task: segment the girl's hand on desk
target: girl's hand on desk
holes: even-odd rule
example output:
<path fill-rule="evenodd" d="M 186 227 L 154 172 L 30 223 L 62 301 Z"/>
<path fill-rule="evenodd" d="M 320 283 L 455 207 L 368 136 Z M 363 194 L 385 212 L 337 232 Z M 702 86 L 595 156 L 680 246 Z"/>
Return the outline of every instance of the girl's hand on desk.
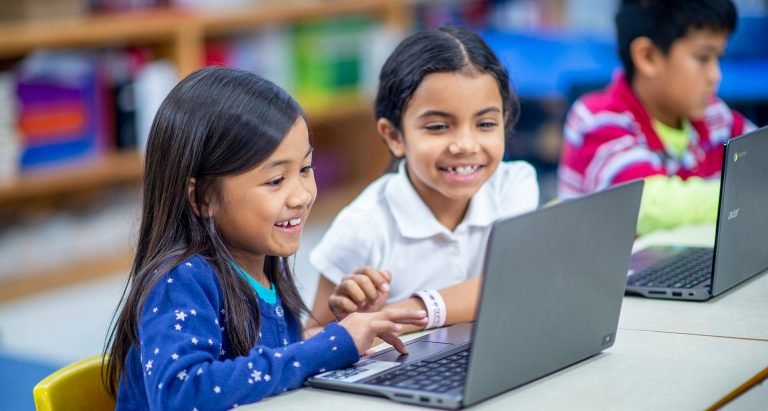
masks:
<path fill-rule="evenodd" d="M 386 304 L 390 289 L 391 274 L 387 271 L 377 270 L 371 267 L 363 267 L 344 277 L 328 300 L 329 309 L 339 321 L 354 312 L 373 312 L 380 311 Z"/>
<path fill-rule="evenodd" d="M 400 353 L 407 354 L 408 352 L 403 343 L 396 335 L 402 329 L 403 325 L 415 325 L 425 327 L 427 320 L 426 311 L 407 308 L 389 308 L 377 312 L 369 313 L 351 313 L 338 323 L 349 332 L 354 341 L 358 352 L 362 355 L 371 347 L 376 336 L 390 344 Z"/>

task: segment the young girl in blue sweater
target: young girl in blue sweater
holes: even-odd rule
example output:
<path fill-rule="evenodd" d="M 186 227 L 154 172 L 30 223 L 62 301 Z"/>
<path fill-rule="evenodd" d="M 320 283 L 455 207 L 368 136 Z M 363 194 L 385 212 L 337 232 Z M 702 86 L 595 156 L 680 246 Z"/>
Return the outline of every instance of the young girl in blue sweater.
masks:
<path fill-rule="evenodd" d="M 117 319 L 109 339 L 103 372 L 107 389 L 117 398 L 117 409 L 228 409 L 300 386 L 308 376 L 354 363 L 378 334 L 391 341 L 404 324 L 425 324 L 425 312 L 411 309 L 393 309 L 377 313 L 352 315 L 305 340 L 299 320 L 307 310 L 297 291 L 287 260 L 298 249 L 301 232 L 316 195 L 307 122 L 299 105 L 279 87 L 251 73 L 227 68 L 206 68 L 193 73 L 179 83 L 166 98 L 154 119 L 147 147 L 143 192 L 143 209 L 137 252 Z"/>

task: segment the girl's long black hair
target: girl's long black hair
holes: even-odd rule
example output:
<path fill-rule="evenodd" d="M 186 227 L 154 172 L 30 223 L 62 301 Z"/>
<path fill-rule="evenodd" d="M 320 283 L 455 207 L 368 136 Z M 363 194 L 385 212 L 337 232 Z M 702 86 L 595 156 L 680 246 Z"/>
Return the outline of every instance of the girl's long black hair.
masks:
<path fill-rule="evenodd" d="M 503 105 L 502 109 L 505 117 L 505 133 L 508 137 L 519 116 L 519 103 L 517 97 L 511 90 L 508 73 L 493 51 L 479 35 L 466 29 L 454 26 L 445 26 L 440 28 L 418 32 L 409 36 L 400 43 L 387 60 L 381 70 L 378 90 L 375 102 L 375 115 L 377 119 L 387 118 L 397 130 L 402 131 L 402 117 L 413 94 L 426 75 L 434 73 L 467 71 L 468 73 L 477 72 L 493 76 L 497 82 Z M 400 159 L 393 156 L 386 171 L 395 171 Z"/>
<path fill-rule="evenodd" d="M 142 215 L 136 254 L 131 271 L 105 343 L 105 359 L 102 365 L 102 378 L 109 393 L 115 397 L 130 347 L 138 347 L 138 325 L 143 304 L 155 283 L 175 265 L 194 254 L 202 255 L 214 267 L 223 292 L 226 314 L 226 333 L 235 355 L 245 355 L 256 343 L 260 322 L 257 301 L 251 286 L 234 269 L 230 263 L 232 258 L 219 233 L 214 218 L 196 216 L 186 194 L 190 178 L 196 181 L 195 197 L 199 208 L 205 195 L 219 195 L 221 177 L 243 173 L 256 167 L 274 151 L 297 120 L 306 117 L 297 102 L 278 86 L 250 72 L 229 68 L 209 67 L 194 72 L 181 81 L 166 97 L 155 116 L 149 135 L 144 171 Z M 264 271 L 269 281 L 273 282 L 285 307 L 297 320 L 308 311 L 298 292 L 286 257 L 266 256 Z"/>

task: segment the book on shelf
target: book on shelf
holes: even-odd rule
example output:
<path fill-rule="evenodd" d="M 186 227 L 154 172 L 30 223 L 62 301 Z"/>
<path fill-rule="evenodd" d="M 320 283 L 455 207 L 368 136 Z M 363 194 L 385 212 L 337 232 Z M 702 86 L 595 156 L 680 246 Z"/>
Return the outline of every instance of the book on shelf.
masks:
<path fill-rule="evenodd" d="M 34 21 L 49 20 L 78 17 L 86 15 L 88 11 L 88 0 L 34 0 L 12 1 L 0 1 L 0 22 Z"/>
<path fill-rule="evenodd" d="M 232 38 L 211 40 L 206 43 L 205 64 L 237 67 L 254 72 L 284 88 L 295 97 L 309 111 L 320 110 L 332 113 L 335 104 L 347 104 L 356 97 L 371 94 L 376 84 L 378 72 L 386 57 L 400 38 L 387 30 L 381 23 L 368 16 L 352 16 L 317 19 L 286 26 L 269 26 L 247 35 Z"/>
<path fill-rule="evenodd" d="M 18 120 L 22 136 L 20 168 L 25 171 L 51 165 L 78 160 L 97 155 L 112 147 L 110 125 L 111 118 L 108 108 L 103 75 L 93 54 L 82 52 L 58 52 L 40 51 L 32 54 L 23 61 L 17 71 L 16 92 L 19 101 Z"/>
<path fill-rule="evenodd" d="M 111 108 L 113 120 L 113 128 L 114 142 L 117 149 L 136 149 L 138 145 L 139 133 L 137 121 L 138 102 L 136 100 L 136 78 L 139 72 L 150 60 L 151 54 L 146 48 L 138 47 L 133 47 L 128 49 L 112 50 L 105 53 L 101 59 L 104 65 L 108 81 L 109 94 L 111 98 Z"/>
<path fill-rule="evenodd" d="M 144 47 L 129 47 L 97 51 L 61 51 L 39 50 L 30 54 L 13 69 L 0 77 L 0 174 L 0 178 L 57 165 L 73 163 L 92 158 L 114 150 L 135 150 L 147 139 L 140 134 L 147 133 L 157 107 L 177 80 L 176 71 L 169 62 L 162 61 L 150 62 L 152 58 L 150 50 Z M 158 71 L 163 73 L 158 80 Z"/>
<path fill-rule="evenodd" d="M 154 60 L 142 66 L 138 71 L 134 80 L 134 84 L 133 88 L 136 104 L 136 113 L 138 149 L 143 152 L 147 142 L 152 122 L 157 111 L 165 97 L 175 85 L 178 79 L 178 71 L 174 64 L 167 60 Z"/>
<path fill-rule="evenodd" d="M 168 0 L 88 0 L 88 7 L 90 12 L 95 13 L 112 13 L 127 12 L 156 9 L 167 6 Z"/>
<path fill-rule="evenodd" d="M 366 35 L 375 23 L 371 18 L 362 16 L 325 19 L 303 23 L 296 26 L 294 34 L 296 61 L 296 94 L 298 99 L 308 106 L 321 106 L 332 105 L 335 99 L 341 96 L 359 95 L 362 89 L 361 80 L 365 77 L 362 72 L 365 66 L 363 62 L 364 50 L 371 46 L 364 42 Z"/>
<path fill-rule="evenodd" d="M 18 169 L 17 165 L 19 160 L 20 152 L 20 137 L 17 125 L 17 108 L 14 75 L 9 72 L 0 72 L 0 181 L 8 179 L 16 174 Z"/>
<path fill-rule="evenodd" d="M 271 26 L 240 37 L 225 39 L 214 39 L 205 43 L 205 65 L 235 67 L 256 73 L 290 92 L 295 89 L 295 82 L 292 33 L 290 29 L 284 26 Z"/>
<path fill-rule="evenodd" d="M 175 8 L 205 11 L 218 11 L 226 9 L 245 9 L 263 1 L 264 0 L 168 0 L 169 5 Z"/>

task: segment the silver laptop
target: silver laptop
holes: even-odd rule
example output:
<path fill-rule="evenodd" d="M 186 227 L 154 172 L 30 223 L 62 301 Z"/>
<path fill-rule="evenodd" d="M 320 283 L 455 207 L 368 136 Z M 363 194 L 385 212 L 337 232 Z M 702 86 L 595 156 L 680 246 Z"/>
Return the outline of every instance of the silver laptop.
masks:
<path fill-rule="evenodd" d="M 627 281 L 627 293 L 655 298 L 690 300 L 705 300 L 722 293 L 768 268 L 768 126 L 726 141 L 723 159 L 719 206 L 714 247 L 686 247 L 680 246 L 652 247 L 639 251 L 632 256 Z"/>
<path fill-rule="evenodd" d="M 401 355 L 392 348 L 365 357 L 349 368 L 322 373 L 308 380 L 309 386 L 385 397 L 394 401 L 443 408 L 459 408 L 471 405 L 549 374 L 592 356 L 613 345 L 622 301 L 642 189 L 642 181 L 637 181 L 494 223 L 488 243 L 483 270 L 484 278 L 476 322 L 439 329 L 406 343 L 410 355 Z"/>

